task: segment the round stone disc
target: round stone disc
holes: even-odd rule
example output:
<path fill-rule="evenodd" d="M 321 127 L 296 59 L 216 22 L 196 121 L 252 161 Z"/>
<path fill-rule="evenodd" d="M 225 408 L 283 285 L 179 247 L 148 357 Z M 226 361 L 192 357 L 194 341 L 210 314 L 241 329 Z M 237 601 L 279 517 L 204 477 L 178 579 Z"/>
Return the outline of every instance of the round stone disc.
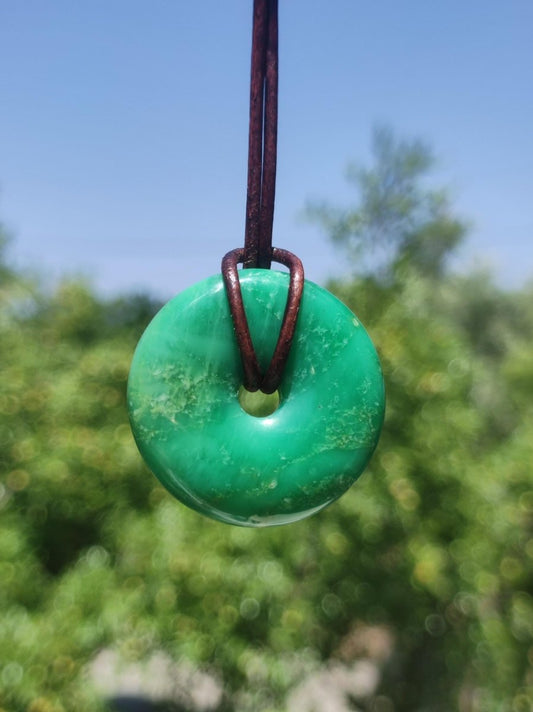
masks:
<path fill-rule="evenodd" d="M 237 525 L 262 526 L 292 522 L 314 513 L 342 495 L 363 471 L 377 444 L 384 414 L 384 387 L 378 356 L 365 330 L 353 313 L 330 293 L 306 279 L 294 341 L 279 389 L 279 407 L 267 417 L 254 417 L 240 407 L 239 394 L 242 384 L 242 367 L 222 277 L 217 275 L 192 286 L 166 304 L 148 326 L 135 351 L 128 383 L 128 401 L 132 430 L 142 456 L 163 485 L 183 503 L 213 518 Z M 238 272 L 252 339 L 263 373 L 269 364 L 279 334 L 287 298 L 289 277 L 286 273 L 271 270 L 249 269 Z"/>

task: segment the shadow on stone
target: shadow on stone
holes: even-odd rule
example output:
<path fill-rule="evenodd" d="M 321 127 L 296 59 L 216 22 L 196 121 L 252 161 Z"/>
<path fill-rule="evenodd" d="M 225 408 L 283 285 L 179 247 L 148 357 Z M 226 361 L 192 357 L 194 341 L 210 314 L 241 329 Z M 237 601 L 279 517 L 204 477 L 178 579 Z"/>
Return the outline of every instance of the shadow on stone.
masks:
<path fill-rule="evenodd" d="M 108 700 L 109 712 L 191 712 L 190 710 L 174 702 L 158 702 L 137 696 L 129 696 L 125 695 L 114 697 Z"/>

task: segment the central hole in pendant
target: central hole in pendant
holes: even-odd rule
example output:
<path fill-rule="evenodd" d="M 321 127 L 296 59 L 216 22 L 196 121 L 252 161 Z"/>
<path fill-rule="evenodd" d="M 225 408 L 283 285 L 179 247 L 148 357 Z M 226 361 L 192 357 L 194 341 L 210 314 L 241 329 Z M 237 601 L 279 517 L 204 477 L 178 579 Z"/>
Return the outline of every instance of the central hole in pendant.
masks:
<path fill-rule="evenodd" d="M 270 394 L 266 394 L 260 390 L 253 392 L 249 391 L 242 385 L 239 390 L 238 397 L 241 408 L 247 413 L 255 417 L 266 417 L 275 412 L 279 405 L 280 401 L 280 396 L 277 390 Z"/>

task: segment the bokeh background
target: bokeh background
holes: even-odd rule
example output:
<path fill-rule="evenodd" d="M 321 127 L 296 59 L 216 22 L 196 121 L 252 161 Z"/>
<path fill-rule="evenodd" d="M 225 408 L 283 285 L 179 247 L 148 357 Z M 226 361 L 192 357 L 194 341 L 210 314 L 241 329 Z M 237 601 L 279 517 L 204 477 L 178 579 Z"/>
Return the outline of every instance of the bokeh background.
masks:
<path fill-rule="evenodd" d="M 319 515 L 288 527 L 249 531 L 204 519 L 173 500 L 144 467 L 132 441 L 125 404 L 127 373 L 137 339 L 164 299 L 218 270 L 223 253 L 242 244 L 245 199 L 251 3 L 96 2 L 84 4 L 6 1 L 0 4 L 1 111 L 0 116 L 0 615 L 0 709 L 4 712 L 56 712 L 110 710 L 224 710 L 268 712 L 526 712 L 533 709 L 533 292 L 532 282 L 533 102 L 530 86 L 533 8 L 529 2 L 360 3 L 280 3 L 280 138 L 275 243 L 300 255 L 310 279 L 326 285 L 353 309 L 369 330 L 382 360 L 388 397 L 385 431 L 369 469 L 346 495 Z"/>

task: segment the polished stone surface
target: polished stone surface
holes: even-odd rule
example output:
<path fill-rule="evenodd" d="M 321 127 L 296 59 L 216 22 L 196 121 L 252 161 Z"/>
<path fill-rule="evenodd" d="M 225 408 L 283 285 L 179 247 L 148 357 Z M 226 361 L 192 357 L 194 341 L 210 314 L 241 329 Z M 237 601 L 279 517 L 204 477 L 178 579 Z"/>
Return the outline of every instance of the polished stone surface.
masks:
<path fill-rule="evenodd" d="M 350 310 L 326 290 L 306 280 L 294 343 L 279 391 L 280 406 L 268 417 L 256 417 L 244 411 L 239 402 L 242 369 L 222 279 L 218 274 L 191 287 L 171 300 L 154 318 L 140 340 L 133 358 L 128 387 L 128 402 L 133 433 L 145 461 L 167 489 L 188 506 L 218 520 L 248 526 L 261 526 L 291 522 L 312 514 L 342 495 L 362 472 L 376 447 L 384 415 L 384 386 L 377 354 L 364 328 Z M 241 286 L 252 337 L 262 369 L 266 369 L 273 352 L 284 313 L 289 279 L 285 272 L 250 269 L 240 271 Z"/>

